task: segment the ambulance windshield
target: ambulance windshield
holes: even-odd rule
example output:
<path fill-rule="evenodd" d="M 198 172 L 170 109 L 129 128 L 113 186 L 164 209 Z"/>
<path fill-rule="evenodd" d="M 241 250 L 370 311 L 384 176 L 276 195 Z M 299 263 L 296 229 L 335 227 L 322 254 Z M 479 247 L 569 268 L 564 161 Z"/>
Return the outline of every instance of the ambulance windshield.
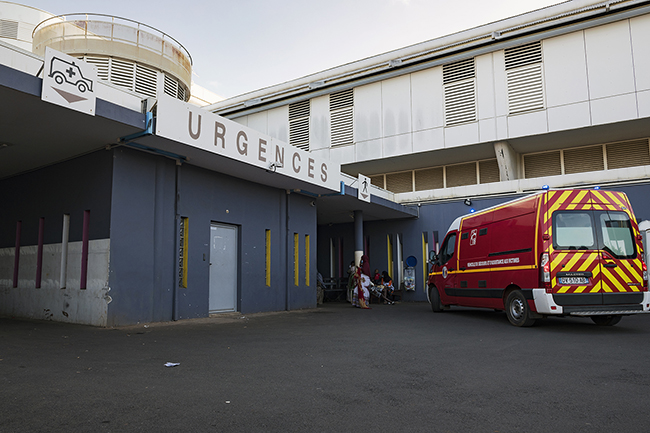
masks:
<path fill-rule="evenodd" d="M 554 249 L 565 250 L 588 250 L 601 249 L 608 252 L 617 258 L 635 258 L 636 251 L 633 232 L 629 217 L 625 212 L 611 211 L 567 211 L 557 211 L 553 215 L 553 237 Z"/>

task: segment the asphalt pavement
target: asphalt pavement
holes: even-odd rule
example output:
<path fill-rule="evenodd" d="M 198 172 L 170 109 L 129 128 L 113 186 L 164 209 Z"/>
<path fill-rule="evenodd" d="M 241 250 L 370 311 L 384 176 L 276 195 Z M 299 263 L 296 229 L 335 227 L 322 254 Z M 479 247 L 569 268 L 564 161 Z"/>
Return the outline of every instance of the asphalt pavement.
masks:
<path fill-rule="evenodd" d="M 427 303 L 374 304 L 371 310 L 358 310 L 345 303 L 328 303 L 311 310 L 243 315 L 232 313 L 213 318 L 118 328 L 99 328 L 42 321 L 0 319 L 0 432 L 432 432 L 648 432 L 650 315 L 625 317 L 616 327 L 598 327 L 588 319 L 550 318 L 531 328 L 511 327 L 503 313 L 474 309 L 458 309 L 434 314 Z M 180 364 L 166 368 L 168 362 Z"/>

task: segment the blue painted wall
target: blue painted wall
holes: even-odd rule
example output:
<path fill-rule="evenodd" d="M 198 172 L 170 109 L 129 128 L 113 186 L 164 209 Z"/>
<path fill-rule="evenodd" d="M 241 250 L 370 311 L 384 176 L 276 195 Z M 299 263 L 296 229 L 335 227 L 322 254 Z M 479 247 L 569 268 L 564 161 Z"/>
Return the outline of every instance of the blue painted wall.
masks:
<path fill-rule="evenodd" d="M 103 150 L 90 154 L 38 170 L 0 181 L 0 201 L 2 208 L 0 215 L 0 248 L 15 247 L 16 221 L 22 220 L 21 245 L 37 245 L 39 221 L 41 217 L 45 218 L 44 244 L 61 243 L 63 214 L 70 214 L 70 223 L 69 242 L 82 241 L 83 215 L 85 210 L 90 210 L 89 236 L 91 240 L 109 238 L 112 162 L 111 152 Z"/>
<path fill-rule="evenodd" d="M 173 160 L 124 148 L 114 150 L 113 196 L 111 212 L 111 251 L 110 284 L 113 301 L 109 306 L 109 325 L 166 320 L 202 317 L 208 316 L 209 281 L 210 227 L 212 223 L 236 225 L 239 229 L 239 281 L 237 309 L 245 313 L 314 307 L 316 303 L 316 208 L 311 206 L 309 198 L 224 175 L 190 165 L 176 166 Z M 188 288 L 178 288 L 178 238 L 180 217 L 188 217 Z M 296 286 L 293 279 L 293 233 L 299 233 L 300 245 L 299 257 L 300 283 Z M 265 286 L 266 229 L 271 230 L 271 286 Z M 305 285 L 305 247 L 304 236 L 310 234 L 311 245 L 310 286 Z"/>
<path fill-rule="evenodd" d="M 433 249 L 432 232 L 437 231 L 439 235 L 438 241 L 441 243 L 449 226 L 457 217 L 469 213 L 471 207 L 478 211 L 528 194 L 512 195 L 496 198 L 472 199 L 472 206 L 467 206 L 460 200 L 431 204 L 422 204 L 418 218 L 414 219 L 364 222 L 364 236 L 369 236 L 370 240 L 368 252 L 371 270 L 377 268 L 381 271 L 386 270 L 388 266 L 387 235 L 391 235 L 394 244 L 397 234 L 401 234 L 404 260 L 409 256 L 414 255 L 418 261 L 416 268 L 416 291 L 404 293 L 404 301 L 422 301 L 428 299 L 423 289 L 422 248 L 421 243 L 422 233 L 427 232 L 429 243 L 429 249 Z M 325 277 L 329 272 L 329 238 L 336 239 L 340 237 L 344 238 L 344 267 L 354 259 L 354 227 L 352 223 L 318 227 L 319 242 L 318 247 L 318 267 Z M 603 189 L 622 191 L 628 195 L 638 221 L 650 220 L 650 183 L 618 186 Z M 393 269 L 393 277 L 395 277 L 397 269 Z"/>

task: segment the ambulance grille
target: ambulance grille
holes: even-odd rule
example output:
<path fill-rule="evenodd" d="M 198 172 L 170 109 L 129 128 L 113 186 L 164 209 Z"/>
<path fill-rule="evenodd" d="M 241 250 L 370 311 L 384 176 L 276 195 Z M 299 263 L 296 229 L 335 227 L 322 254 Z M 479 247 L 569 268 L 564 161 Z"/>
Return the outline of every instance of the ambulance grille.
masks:
<path fill-rule="evenodd" d="M 501 181 L 500 180 L 500 174 L 497 160 L 495 159 L 489 160 L 479 161 L 479 176 L 481 184 L 497 182 Z"/>
<path fill-rule="evenodd" d="M 393 173 L 386 175 L 386 189 L 394 193 L 413 192 L 412 170 L 407 172 Z"/>
<path fill-rule="evenodd" d="M 444 188 L 444 172 L 443 167 L 434 167 L 436 168 L 431 168 L 419 170 L 415 170 L 415 190 L 418 191 L 433 189 Z"/>
<path fill-rule="evenodd" d="M 564 150 L 564 158 L 565 174 L 579 173 L 584 172 L 604 170 L 604 162 L 602 145 L 573 149 Z"/>
<path fill-rule="evenodd" d="M 476 162 L 447 166 L 446 169 L 446 187 L 451 187 L 467 185 L 477 184 Z"/>
<path fill-rule="evenodd" d="M 561 164 L 560 151 L 550 152 L 524 155 L 524 178 L 532 178 L 561 175 Z"/>

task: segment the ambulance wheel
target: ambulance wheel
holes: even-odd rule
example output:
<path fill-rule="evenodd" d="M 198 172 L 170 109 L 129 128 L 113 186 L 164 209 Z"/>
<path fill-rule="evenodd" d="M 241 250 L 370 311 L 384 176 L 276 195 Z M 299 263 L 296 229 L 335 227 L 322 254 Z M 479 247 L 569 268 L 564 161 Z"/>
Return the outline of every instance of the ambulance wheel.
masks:
<path fill-rule="evenodd" d="M 520 290 L 515 290 L 508 295 L 506 302 L 506 312 L 508 319 L 512 325 L 520 327 L 528 327 L 535 324 L 535 319 L 531 318 L 531 312 L 528 303 L 523 294 Z"/>
<path fill-rule="evenodd" d="M 597 325 L 602 326 L 612 326 L 616 324 L 621 320 L 622 316 L 620 315 L 598 315 L 594 316 L 591 316 L 592 321 Z"/>
<path fill-rule="evenodd" d="M 441 303 L 439 294 L 438 290 L 435 286 L 431 286 L 429 289 L 429 297 L 431 305 L 432 311 L 435 312 L 440 312 L 444 311 L 443 307 Z"/>

